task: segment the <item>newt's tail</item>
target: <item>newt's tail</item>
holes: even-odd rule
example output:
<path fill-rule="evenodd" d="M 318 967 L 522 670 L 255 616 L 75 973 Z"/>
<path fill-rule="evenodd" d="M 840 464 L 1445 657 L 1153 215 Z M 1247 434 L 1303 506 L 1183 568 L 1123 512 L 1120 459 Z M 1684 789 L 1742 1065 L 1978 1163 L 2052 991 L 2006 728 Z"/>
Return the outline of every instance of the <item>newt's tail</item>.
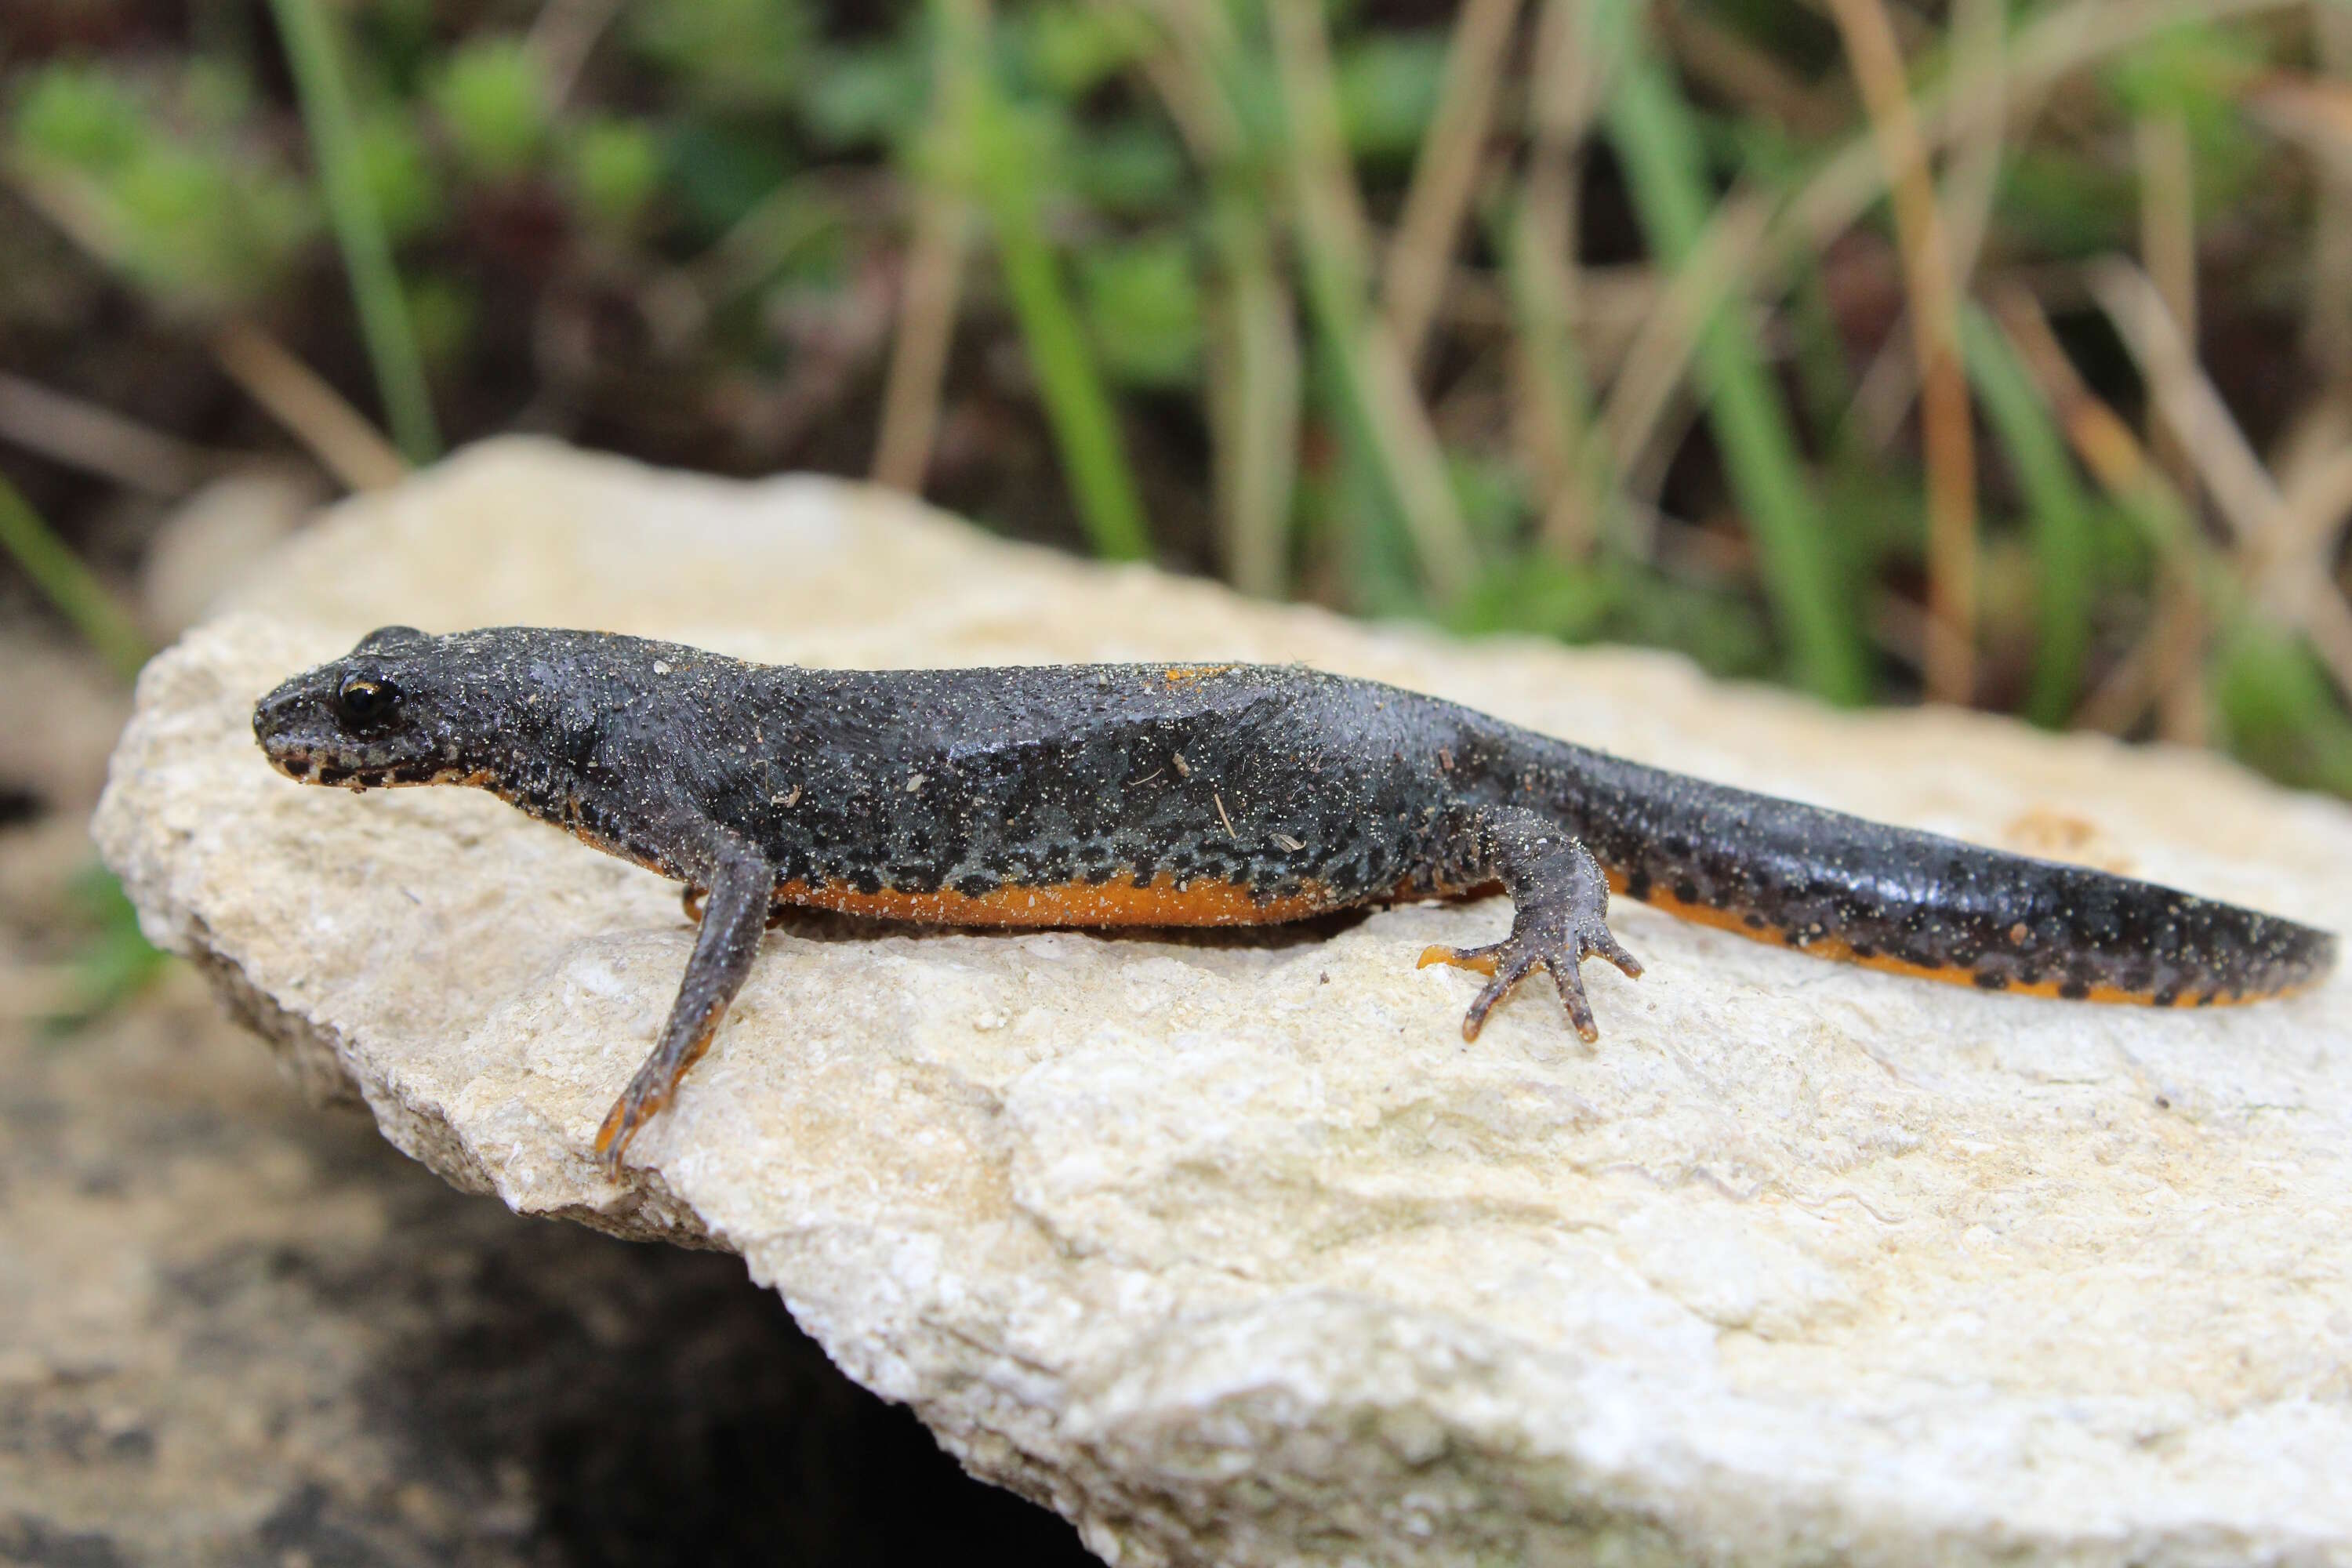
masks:
<path fill-rule="evenodd" d="M 2049 862 L 1675 775 L 1559 742 L 1546 744 L 1539 766 L 1559 813 L 1591 847 L 1617 890 L 1687 918 L 1822 956 L 1988 990 L 2161 1006 L 2223 1005 L 2291 994 L 2319 983 L 2336 963 L 2336 936 L 2279 917 L 2082 867 Z"/>

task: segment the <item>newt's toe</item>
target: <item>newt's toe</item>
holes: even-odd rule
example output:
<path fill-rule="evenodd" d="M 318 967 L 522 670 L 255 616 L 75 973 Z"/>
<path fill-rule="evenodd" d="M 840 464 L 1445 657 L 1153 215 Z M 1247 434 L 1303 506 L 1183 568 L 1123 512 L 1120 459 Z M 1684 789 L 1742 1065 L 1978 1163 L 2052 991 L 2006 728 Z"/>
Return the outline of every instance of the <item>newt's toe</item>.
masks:
<path fill-rule="evenodd" d="M 1596 937 L 1588 935 L 1584 942 L 1584 954 L 1603 958 L 1612 963 L 1630 979 L 1640 979 L 1644 972 L 1644 966 L 1603 927 Z"/>
<path fill-rule="evenodd" d="M 1580 961 L 1588 955 L 1606 959 L 1632 979 L 1641 976 L 1643 966 L 1601 926 L 1595 925 L 1552 942 L 1538 942 L 1518 932 L 1496 943 L 1473 948 L 1427 947 L 1420 956 L 1418 968 L 1441 963 L 1472 970 L 1491 976 L 1466 1011 L 1463 1025 L 1464 1039 L 1475 1041 L 1490 1012 L 1523 980 L 1540 967 L 1549 970 L 1571 1026 L 1587 1044 L 1597 1042 L 1600 1032 L 1580 976 Z"/>
<path fill-rule="evenodd" d="M 1577 965 L 1553 963 L 1548 964 L 1571 1026 L 1587 1045 L 1597 1042 L 1600 1033 Z"/>
<path fill-rule="evenodd" d="M 639 1101 L 634 1092 L 625 1092 L 612 1105 L 596 1135 L 594 1148 L 609 1179 L 618 1181 L 624 1167 L 624 1157 L 630 1141 L 659 1108 L 658 1102 L 648 1104 Z"/>
<path fill-rule="evenodd" d="M 1444 964 L 1471 970 L 1491 975 L 1496 970 L 1496 954 L 1504 944 L 1496 943 L 1475 948 L 1454 948 L 1434 945 L 1425 948 L 1417 962 L 1416 968 L 1424 968 L 1435 964 Z"/>

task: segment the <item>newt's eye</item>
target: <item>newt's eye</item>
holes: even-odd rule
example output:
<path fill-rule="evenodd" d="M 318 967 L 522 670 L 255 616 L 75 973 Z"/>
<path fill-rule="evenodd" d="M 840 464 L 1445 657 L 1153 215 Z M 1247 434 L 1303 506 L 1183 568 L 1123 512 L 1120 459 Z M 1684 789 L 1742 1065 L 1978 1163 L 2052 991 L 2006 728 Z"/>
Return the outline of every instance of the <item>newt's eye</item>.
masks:
<path fill-rule="evenodd" d="M 345 679 L 336 691 L 336 703 L 344 717 L 352 722 L 362 725 L 380 721 L 389 716 L 399 701 L 401 694 L 394 683 L 382 678 L 353 675 Z"/>

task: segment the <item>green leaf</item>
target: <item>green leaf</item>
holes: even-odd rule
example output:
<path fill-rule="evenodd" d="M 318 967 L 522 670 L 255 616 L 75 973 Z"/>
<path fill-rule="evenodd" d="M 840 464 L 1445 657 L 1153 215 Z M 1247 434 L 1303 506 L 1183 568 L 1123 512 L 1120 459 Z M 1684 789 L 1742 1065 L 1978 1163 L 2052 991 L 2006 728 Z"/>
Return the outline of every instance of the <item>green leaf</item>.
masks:
<path fill-rule="evenodd" d="M 475 296 L 464 283 L 445 275 L 427 274 L 415 277 L 404 289 L 411 328 L 422 360 L 437 368 L 458 363 L 472 340 L 478 315 Z"/>
<path fill-rule="evenodd" d="M 1069 177 L 1078 195 L 1095 208 L 1113 216 L 1141 216 L 1163 213 L 1182 200 L 1190 175 L 1190 162 L 1173 135 L 1157 122 L 1130 119 L 1087 128 L 1084 134 L 1068 139 L 1066 149 Z"/>
<path fill-rule="evenodd" d="M 1448 484 L 1469 533 L 1484 544 L 1500 549 L 1507 545 L 1528 518 L 1531 509 L 1524 479 L 1517 465 L 1495 455 L 1451 449 L 1444 454 Z"/>
<path fill-rule="evenodd" d="M 1790 415 L 1758 342 L 1738 315 L 1717 301 L 1702 328 L 1695 366 L 1727 477 L 1759 546 L 1761 580 L 1793 655 L 1796 678 L 1818 695 L 1839 704 L 1857 705 L 1868 696 L 1873 674 L 1839 535 L 1822 523 L 1820 497 L 1799 452 Z M 1630 0 L 1593 5 L 1587 22 L 1622 62 L 1604 117 L 1636 214 L 1654 253 L 1671 270 L 1688 265 L 1713 215 L 1710 171 L 1701 154 L 1689 105 L 1673 74 L 1649 47 L 1643 31 L 1644 13 Z"/>
<path fill-rule="evenodd" d="M 2264 63 L 2258 39 L 2250 28 L 2227 28 L 2209 23 L 2189 23 L 2155 34 L 2116 58 L 2102 74 L 2103 86 L 2124 111 L 2134 116 L 2160 113 L 2183 116 L 2194 129 L 2204 130 L 2239 118 L 2245 89 Z"/>
<path fill-rule="evenodd" d="M 1980 306 L 1966 305 L 1960 321 L 1963 353 L 1970 378 L 2028 503 L 2032 527 L 2035 596 L 2040 613 L 2034 673 L 2025 711 L 2036 722 L 2057 728 L 2079 700 L 2083 668 L 2090 641 L 2096 546 L 2088 502 L 2051 408 L 2010 346 L 2008 340 Z"/>
<path fill-rule="evenodd" d="M 2352 724 L 2324 671 L 2298 637 L 2284 629 L 2247 617 L 2235 624 L 2216 652 L 2211 689 L 2214 704 L 2231 749 L 2269 774 L 2291 784 L 2327 789 L 2340 795 L 2352 795 Z"/>
<path fill-rule="evenodd" d="M 590 217 L 611 229 L 624 228 L 638 217 L 659 187 L 662 170 L 661 150 L 651 130 L 641 122 L 613 118 L 590 121 L 574 132 L 570 143 L 571 180 L 579 199 Z"/>
<path fill-rule="evenodd" d="M 179 309 L 205 314 L 265 296 L 283 275 L 294 256 L 318 231 L 319 215 L 305 188 L 286 174 L 215 151 L 160 141 L 142 149 L 105 187 L 114 205 L 123 267 L 137 282 Z"/>
<path fill-rule="evenodd" d="M 704 240 L 715 238 L 732 228 L 790 175 L 792 166 L 768 136 L 740 133 L 721 124 L 690 120 L 675 127 L 663 146 L 667 182 Z"/>
<path fill-rule="evenodd" d="M 2068 153 L 2029 146 L 2010 149 L 1999 174 L 1997 209 L 2005 230 L 2053 257 L 2078 257 L 2137 244 L 2137 186 L 2128 170 Z"/>
<path fill-rule="evenodd" d="M 96 174 L 117 172 L 144 147 L 152 134 L 144 109 L 132 93 L 100 67 L 58 62 L 35 70 L 16 106 L 12 131 L 17 152 L 26 159 Z"/>
<path fill-rule="evenodd" d="M 807 77 L 815 29 L 806 8 L 793 0 L 646 0 L 626 9 L 631 38 L 639 49 L 679 78 L 688 98 L 731 110 L 771 110 L 793 102 Z"/>
<path fill-rule="evenodd" d="M 1465 634 L 1534 633 L 1572 643 L 1590 642 L 1599 637 L 1618 599 L 1608 575 L 1591 567 L 1568 564 L 1548 557 L 1530 555 L 1488 567 L 1446 619 L 1454 629 Z"/>
<path fill-rule="evenodd" d="M 467 40 L 457 48 L 432 86 L 431 100 L 462 166 L 478 179 L 509 180 L 527 171 L 548 143 L 552 127 L 552 106 L 538 58 L 519 37 L 485 37 Z"/>
<path fill-rule="evenodd" d="M 1062 3 L 1036 5 L 1024 15 L 1018 39 L 1021 58 L 1029 77 L 1059 98 L 1073 100 L 1085 96 L 1128 67 L 1151 46 L 1150 31 L 1140 13 L 1129 8 Z"/>
<path fill-rule="evenodd" d="M 193 128 L 206 135 L 215 137 L 235 134 L 243 129 L 256 110 L 255 96 L 250 79 L 242 68 L 203 56 L 196 56 L 182 68 L 176 95 L 179 110 Z"/>
<path fill-rule="evenodd" d="M 1078 255 L 1077 270 L 1081 308 L 1104 367 L 1114 379 L 1133 385 L 1161 388 L 1192 385 L 1198 377 L 1202 339 L 1202 302 L 1191 248 L 1178 238 L 1162 237 L 1138 241 L 1100 244 Z"/>
<path fill-rule="evenodd" d="M 1404 161 L 1415 153 L 1433 117 L 1439 96 L 1449 44 L 1448 35 L 1441 30 L 1380 31 L 1339 46 L 1336 51 L 1337 85 L 1342 130 L 1349 149 L 1361 158 Z"/>
<path fill-rule="evenodd" d="M 380 216 L 388 240 L 396 245 L 432 227 L 442 216 L 442 186 L 413 120 L 394 110 L 374 115 L 357 129 L 356 150 L 362 184 Z"/>
<path fill-rule="evenodd" d="M 161 973 L 168 957 L 147 942 L 138 922 L 137 912 L 111 874 L 94 863 L 76 878 L 70 892 L 93 933 L 76 952 L 70 963 L 73 997 L 65 1011 L 44 1021 L 50 1036 L 71 1034 L 138 994 Z"/>
<path fill-rule="evenodd" d="M 886 145 L 906 131 L 909 105 L 921 103 L 929 93 L 929 71 L 919 51 L 903 37 L 883 44 L 828 50 L 812 74 L 799 105 L 801 119 L 814 139 L 824 145 L 842 150 Z"/>

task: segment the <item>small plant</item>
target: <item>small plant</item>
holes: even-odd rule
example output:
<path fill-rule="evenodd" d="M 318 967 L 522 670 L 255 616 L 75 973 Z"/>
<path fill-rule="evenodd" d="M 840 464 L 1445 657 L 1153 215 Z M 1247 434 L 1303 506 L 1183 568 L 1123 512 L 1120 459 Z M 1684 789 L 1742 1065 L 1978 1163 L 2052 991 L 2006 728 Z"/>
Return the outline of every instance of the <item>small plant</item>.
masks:
<path fill-rule="evenodd" d="M 57 205 L 68 211 L 142 290 L 176 315 L 202 321 L 268 296 L 278 287 L 319 230 L 319 210 L 301 175 L 242 132 L 220 97 L 226 79 L 219 72 L 193 73 L 172 84 L 120 79 L 85 63 L 58 63 L 30 72 L 10 123 L 14 159 Z"/>

